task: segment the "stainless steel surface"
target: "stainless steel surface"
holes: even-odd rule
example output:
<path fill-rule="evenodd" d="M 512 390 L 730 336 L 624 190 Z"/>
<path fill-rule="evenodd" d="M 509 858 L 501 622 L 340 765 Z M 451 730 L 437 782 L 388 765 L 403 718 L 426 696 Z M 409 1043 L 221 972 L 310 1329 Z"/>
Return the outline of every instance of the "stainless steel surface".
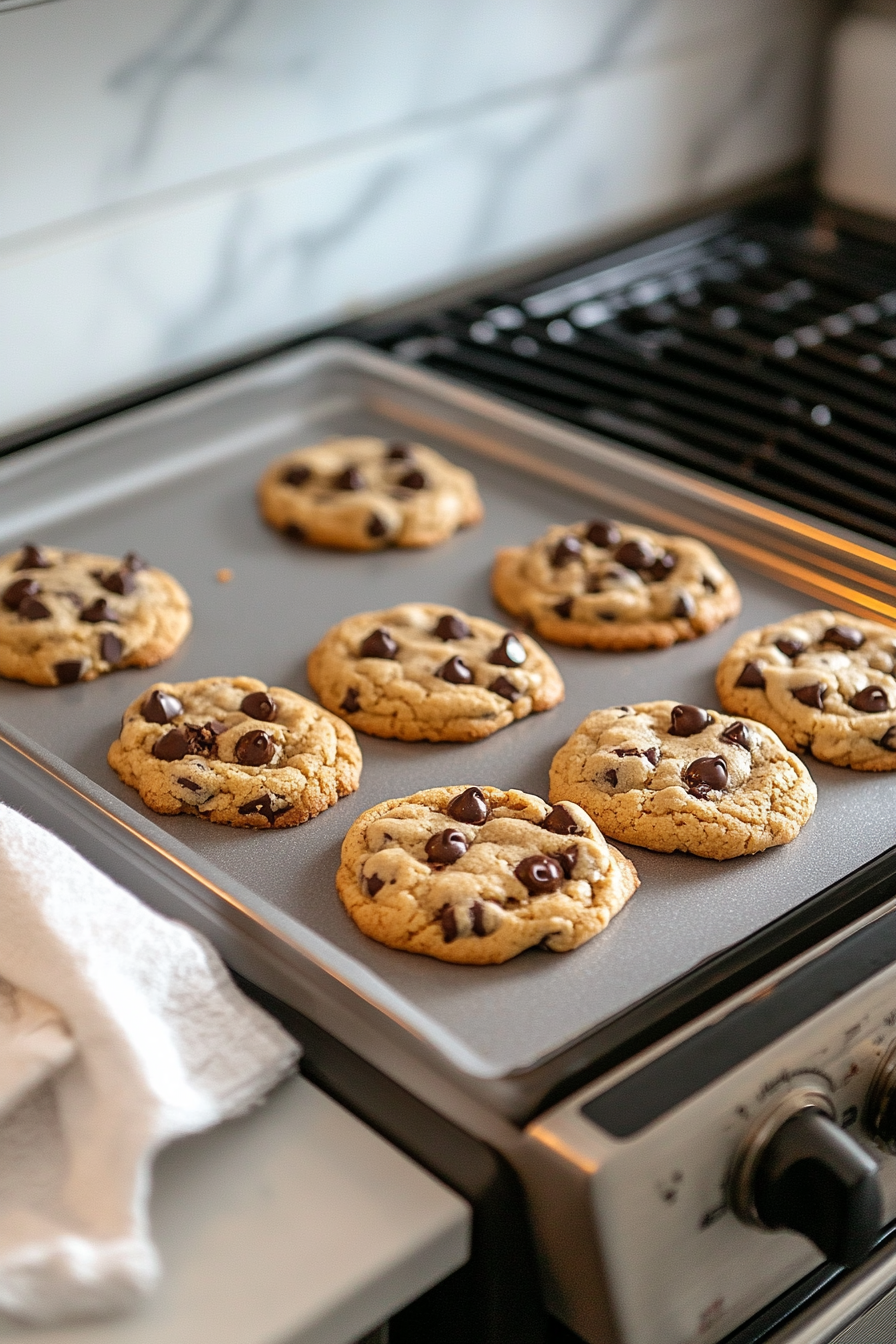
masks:
<path fill-rule="evenodd" d="M 785 1122 L 805 1110 L 815 1109 L 832 1118 L 835 1113 L 833 1101 L 829 1091 L 820 1085 L 796 1087 L 785 1094 L 760 1115 L 743 1140 L 735 1158 L 729 1183 L 729 1202 L 733 1211 L 746 1223 L 759 1227 L 767 1227 L 755 1207 L 755 1175 L 768 1143 Z"/>
<path fill-rule="evenodd" d="M 0 732 L 146 840 L 155 858 L 167 848 L 207 901 L 223 934 L 250 927 L 278 947 L 282 971 L 313 964 L 322 980 L 372 1006 L 465 1074 L 489 1080 L 526 1068 L 787 911 L 892 845 L 892 779 L 810 764 L 821 793 L 817 814 L 796 841 L 780 850 L 722 864 L 631 849 L 643 887 L 606 932 L 572 955 L 531 952 L 501 967 L 465 968 L 394 952 L 364 938 L 345 915 L 332 887 L 341 839 L 355 815 L 378 800 L 443 783 L 491 783 L 545 793 L 551 756 L 591 707 L 663 696 L 712 705 L 714 666 L 737 632 L 823 601 L 896 620 L 896 560 L 892 553 L 602 443 L 356 347 L 329 343 L 238 373 L 0 463 L 0 543 L 9 548 L 26 537 L 117 554 L 135 547 L 182 579 L 193 598 L 197 626 L 182 650 L 158 670 L 120 672 L 94 683 L 50 690 L 0 682 Z M 441 601 L 502 619 L 489 594 L 489 571 L 495 547 L 534 538 L 551 522 L 603 511 L 697 533 L 720 545 L 745 594 L 742 617 L 710 636 L 667 651 L 616 655 L 551 648 L 568 686 L 566 703 L 474 745 L 412 745 L 360 737 L 365 763 L 360 791 L 309 824 L 284 833 L 234 831 L 188 817 L 164 818 L 148 811 L 104 762 L 123 707 L 152 681 L 246 672 L 306 693 L 304 658 L 332 622 L 347 614 L 410 599 Z M 477 474 L 487 506 L 486 523 L 431 551 L 353 555 L 295 547 L 263 526 L 253 500 L 254 482 L 271 457 L 330 432 L 416 433 Z M 221 565 L 235 572 L 231 584 L 215 582 Z"/>
<path fill-rule="evenodd" d="M 870 1259 L 868 1263 L 845 1277 L 834 1290 L 768 1339 L 767 1344 L 892 1344 L 896 1336 L 896 1252 L 889 1246 Z"/>

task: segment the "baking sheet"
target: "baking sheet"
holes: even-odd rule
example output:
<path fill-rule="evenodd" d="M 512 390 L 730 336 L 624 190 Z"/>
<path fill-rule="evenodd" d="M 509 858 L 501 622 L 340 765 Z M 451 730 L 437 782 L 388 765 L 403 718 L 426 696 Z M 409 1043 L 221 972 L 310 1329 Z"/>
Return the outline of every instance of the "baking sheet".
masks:
<path fill-rule="evenodd" d="M 199 874 L 211 865 L 251 892 L 251 910 L 291 933 L 290 957 L 311 930 L 319 962 L 331 949 L 333 974 L 363 984 L 363 994 L 465 1071 L 489 1079 L 524 1070 L 719 951 L 752 933 L 894 844 L 894 777 L 863 775 L 808 762 L 820 789 L 816 815 L 791 845 L 724 864 L 624 847 L 637 866 L 643 885 L 608 930 L 571 955 L 535 950 L 499 967 L 465 968 L 393 951 L 364 938 L 344 913 L 333 883 L 342 836 L 358 813 L 382 799 L 442 784 L 492 784 L 546 795 L 550 758 L 588 711 L 605 704 L 667 698 L 713 706 L 715 665 L 738 632 L 817 604 L 831 582 L 850 588 L 843 604 L 859 610 L 892 602 L 893 557 L 832 533 L 809 538 L 796 515 L 790 529 L 725 510 L 696 483 L 625 450 L 595 450 L 593 441 L 363 350 L 331 343 L 225 379 L 0 464 L 0 541 L 4 550 L 26 539 L 118 555 L 134 548 L 181 579 L 194 603 L 195 629 L 182 649 L 160 668 L 116 673 L 93 683 L 51 690 L 0 681 L 0 723 L 27 735 L 132 809 L 130 825 L 149 834 L 155 827 L 190 848 Z M 332 623 L 350 613 L 412 600 L 438 601 L 511 623 L 489 596 L 489 570 L 496 547 L 531 540 L 551 524 L 601 512 L 598 502 L 581 497 L 584 489 L 609 495 L 608 513 L 656 523 L 658 510 L 691 510 L 702 526 L 741 535 L 740 555 L 758 547 L 758 565 L 821 576 L 811 598 L 723 553 L 743 592 L 742 616 L 708 637 L 664 651 L 609 655 L 548 646 L 567 684 L 566 703 L 475 744 L 403 744 L 359 736 L 365 762 L 360 790 L 311 822 L 282 833 L 234 830 L 189 817 L 162 817 L 146 809 L 105 763 L 124 706 L 155 680 L 246 674 L 311 695 L 304 673 L 305 657 Z M 476 475 L 486 504 L 486 522 L 431 550 L 356 555 L 295 546 L 265 527 L 254 506 L 254 483 L 272 457 L 324 434 L 361 432 L 406 438 L 413 424 L 428 424 L 427 441 Z M 497 459 L 527 454 L 541 478 Z M 233 569 L 232 583 L 218 583 L 217 569 Z"/>

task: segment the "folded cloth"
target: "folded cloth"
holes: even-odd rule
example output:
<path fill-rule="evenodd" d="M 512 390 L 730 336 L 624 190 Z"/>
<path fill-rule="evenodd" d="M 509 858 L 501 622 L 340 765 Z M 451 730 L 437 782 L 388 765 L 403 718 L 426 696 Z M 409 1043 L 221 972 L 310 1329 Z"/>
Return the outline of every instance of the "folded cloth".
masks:
<path fill-rule="evenodd" d="M 0 1311 L 40 1324 L 120 1312 L 134 1306 L 159 1277 L 160 1265 L 147 1222 L 152 1158 L 164 1144 L 247 1110 L 294 1067 L 299 1048 L 280 1026 L 236 988 L 214 949 L 193 931 L 150 910 L 54 836 L 0 804 Z"/>

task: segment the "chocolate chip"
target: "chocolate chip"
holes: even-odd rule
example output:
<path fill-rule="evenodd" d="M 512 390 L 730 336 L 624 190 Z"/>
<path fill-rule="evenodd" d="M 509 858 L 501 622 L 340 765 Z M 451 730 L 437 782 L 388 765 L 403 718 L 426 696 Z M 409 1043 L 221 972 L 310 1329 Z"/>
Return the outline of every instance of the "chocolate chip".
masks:
<path fill-rule="evenodd" d="M 305 465 L 295 465 L 285 470 L 281 478 L 282 482 L 294 487 L 300 487 L 306 483 L 311 477 L 311 471 L 309 467 Z"/>
<path fill-rule="evenodd" d="M 702 577 L 702 582 L 705 589 L 711 593 L 716 593 L 718 590 L 718 586 L 710 576 L 704 574 Z"/>
<path fill-rule="evenodd" d="M 641 754 L 654 768 L 658 764 L 660 753 L 659 748 L 652 747 L 644 750 Z"/>
<path fill-rule="evenodd" d="M 570 535 L 560 539 L 555 546 L 551 555 L 551 563 L 556 567 L 562 567 L 571 561 L 580 557 L 582 548 L 579 539 Z"/>
<path fill-rule="evenodd" d="M 858 630 L 852 627 L 836 625 L 826 630 L 822 637 L 822 642 L 833 644 L 845 650 L 856 650 L 865 643 L 865 636 Z"/>
<path fill-rule="evenodd" d="M 299 542 L 304 542 L 306 538 L 306 532 L 302 527 L 294 523 L 290 523 L 284 528 L 284 532 L 292 541 Z"/>
<path fill-rule="evenodd" d="M 215 720 L 209 720 L 200 731 L 202 732 L 209 731 L 216 736 L 226 731 L 227 725 L 221 721 Z"/>
<path fill-rule="evenodd" d="M 566 877 L 571 879 L 578 856 L 578 846 L 572 846 L 559 854 L 553 856 L 561 866 Z"/>
<path fill-rule="evenodd" d="M 465 639 L 470 636 L 470 628 L 466 622 L 452 614 L 445 614 L 439 620 L 433 632 L 435 636 L 444 641 Z"/>
<path fill-rule="evenodd" d="M 201 791 L 202 787 L 201 785 L 184 777 L 178 777 L 176 782 L 190 791 L 197 792 Z"/>
<path fill-rule="evenodd" d="M 371 515 L 366 529 L 367 535 L 372 538 L 380 538 L 386 535 L 388 529 L 386 523 L 375 513 Z"/>
<path fill-rule="evenodd" d="M 896 725 L 890 727 L 881 739 L 878 744 L 886 750 L 896 752 Z"/>
<path fill-rule="evenodd" d="M 466 824 L 477 825 L 483 825 L 488 819 L 490 809 L 485 796 L 479 788 L 471 786 L 455 797 L 449 804 L 446 810 L 448 815 L 455 820 Z"/>
<path fill-rule="evenodd" d="M 689 618 L 693 616 L 696 610 L 696 604 L 692 596 L 686 592 L 682 592 L 679 596 L 673 609 L 673 617 Z"/>
<path fill-rule="evenodd" d="M 775 645 L 788 659 L 794 659 L 800 654 L 805 651 L 806 645 L 797 640 L 783 637 L 775 641 Z"/>
<path fill-rule="evenodd" d="M 549 893 L 558 890 L 562 885 L 565 877 L 562 867 L 554 857 L 535 855 L 523 859 L 514 870 L 514 875 L 531 894 Z"/>
<path fill-rule="evenodd" d="M 148 568 L 148 564 L 140 555 L 132 551 L 123 556 L 122 566 L 133 572 L 141 571 Z"/>
<path fill-rule="evenodd" d="M 24 578 L 14 582 L 6 588 L 2 596 L 2 602 L 10 610 L 17 611 L 23 600 L 30 597 L 36 597 L 42 590 L 36 579 Z"/>
<path fill-rule="evenodd" d="M 681 704 L 673 706 L 669 731 L 672 735 L 682 737 L 689 737 L 705 729 L 710 721 L 709 714 L 703 708 L 692 705 Z"/>
<path fill-rule="evenodd" d="M 49 618 L 51 614 L 49 609 L 38 597 L 26 596 L 18 605 L 18 615 L 26 620 L 33 621 Z"/>
<path fill-rule="evenodd" d="M 488 689 L 511 703 L 515 703 L 521 696 L 522 692 L 504 675 L 500 675 L 489 685 Z"/>
<path fill-rule="evenodd" d="M 359 656 L 384 659 L 394 659 L 398 650 L 398 644 L 386 629 L 378 628 L 365 638 L 359 649 Z"/>
<path fill-rule="evenodd" d="M 648 568 L 646 572 L 653 581 L 660 581 L 666 578 L 671 573 L 675 566 L 676 562 L 674 557 L 668 553 L 664 553 L 657 558 Z"/>
<path fill-rule="evenodd" d="M 558 835 L 577 835 L 582 834 L 581 828 L 567 808 L 561 804 L 555 805 L 542 821 L 538 824 L 541 828 Z"/>
<path fill-rule="evenodd" d="M 407 461 L 412 459 L 413 453 L 410 445 L 401 441 L 392 441 L 389 445 L 386 457 L 389 460 Z"/>
<path fill-rule="evenodd" d="M 247 694 L 241 702 L 240 708 L 242 712 L 255 719 L 265 721 L 272 721 L 276 719 L 277 713 L 277 704 L 268 693 L 259 691 Z"/>
<path fill-rule="evenodd" d="M 98 580 L 107 591 L 122 595 L 129 595 L 134 591 L 136 584 L 133 572 L 126 567 L 109 573 L 97 575 Z"/>
<path fill-rule="evenodd" d="M 867 686 L 855 694 L 849 701 L 850 706 L 862 712 L 869 713 L 877 713 L 884 712 L 889 709 L 889 703 L 887 695 L 883 688 L 876 686 Z"/>
<path fill-rule="evenodd" d="M 439 914 L 439 920 L 441 925 L 444 942 L 449 943 L 453 942 L 458 936 L 458 931 L 455 911 L 451 905 L 446 904 L 441 910 Z"/>
<path fill-rule="evenodd" d="M 348 713 L 357 713 L 361 708 L 357 688 L 348 688 L 339 708 Z"/>
<path fill-rule="evenodd" d="M 604 591 L 604 578 L 609 576 L 605 576 L 599 573 L 592 573 L 586 576 L 586 591 L 590 593 L 596 593 Z"/>
<path fill-rule="evenodd" d="M 179 699 L 170 693 L 156 689 L 147 696 L 141 708 L 142 715 L 147 721 L 164 725 L 183 712 L 183 704 Z"/>
<path fill-rule="evenodd" d="M 343 471 L 333 482 L 335 488 L 340 490 L 353 491 L 358 491 L 366 488 L 364 479 L 358 468 L 354 466 L 350 466 Z"/>
<path fill-rule="evenodd" d="M 712 791 L 721 791 L 727 787 L 729 775 L 726 762 L 720 755 L 699 758 L 691 763 L 684 772 L 683 779 L 688 791 L 695 797 L 704 798 Z"/>
<path fill-rule="evenodd" d="M 605 772 L 605 777 L 612 787 L 616 787 L 618 783 L 618 771 L 614 768 L 610 768 Z"/>
<path fill-rule="evenodd" d="M 656 561 L 656 555 L 652 547 L 642 541 L 628 541 L 619 546 L 615 552 L 615 559 L 622 565 L 631 570 L 646 570 Z"/>
<path fill-rule="evenodd" d="M 526 660 L 526 652 L 518 637 L 513 633 L 508 633 L 503 638 L 500 643 L 488 656 L 488 662 L 493 665 L 499 665 L 509 667 L 520 667 Z"/>
<path fill-rule="evenodd" d="M 104 632 L 100 638 L 100 658 L 113 666 L 120 662 L 123 652 L 123 643 L 113 632 Z"/>
<path fill-rule="evenodd" d="M 436 865 L 449 865 L 454 863 L 466 853 L 469 847 L 467 840 L 461 832 L 452 828 L 448 828 L 430 838 L 425 845 L 425 850 L 429 863 Z"/>
<path fill-rule="evenodd" d="M 108 622 L 119 623 L 119 618 L 115 611 L 110 608 L 105 598 L 99 598 L 82 611 L 80 620 L 92 623 Z"/>
<path fill-rule="evenodd" d="M 192 754 L 190 736 L 182 726 L 171 730 L 156 741 L 152 748 L 152 755 L 158 759 L 165 761 L 174 761 L 184 758 L 187 754 Z"/>
<path fill-rule="evenodd" d="M 791 693 L 799 702 L 809 707 L 821 710 L 823 709 L 824 689 L 820 683 L 815 683 L 792 689 Z"/>
<path fill-rule="evenodd" d="M 72 684 L 80 680 L 84 667 L 84 660 L 65 660 L 54 664 L 54 669 L 59 685 Z"/>
<path fill-rule="evenodd" d="M 608 548 L 617 544 L 620 539 L 620 533 L 616 524 L 611 521 L 600 519 L 594 519 L 589 523 L 586 534 L 587 540 L 596 546 L 603 548 Z"/>
<path fill-rule="evenodd" d="M 264 794 L 250 801 L 238 808 L 238 812 L 242 815 L 260 815 L 273 827 L 276 817 L 273 807 L 274 800 L 270 794 Z"/>
<path fill-rule="evenodd" d="M 252 730 L 239 738 L 235 748 L 235 755 L 238 762 L 248 766 L 260 766 L 268 764 L 273 758 L 276 750 L 276 743 L 264 730 Z"/>
<path fill-rule="evenodd" d="M 473 682 L 473 673 L 459 656 L 453 656 L 444 663 L 441 667 L 436 670 L 435 675 L 453 684 L 469 684 Z"/>
<path fill-rule="evenodd" d="M 751 661 L 746 664 L 735 684 L 742 687 L 764 689 L 766 684 L 762 668 L 757 662 Z"/>
<path fill-rule="evenodd" d="M 414 491 L 418 491 L 427 487 L 427 481 L 425 476 L 418 470 L 414 470 L 407 473 L 399 479 L 399 485 L 407 489 Z"/>
<path fill-rule="evenodd" d="M 719 736 L 719 740 L 728 744 L 736 745 L 750 751 L 750 735 L 745 725 L 738 721 L 727 726 Z"/>
<path fill-rule="evenodd" d="M 378 893 L 385 885 L 384 880 L 374 873 L 370 875 L 366 878 L 367 891 L 371 897 L 375 897 Z"/>
<path fill-rule="evenodd" d="M 51 567 L 51 563 L 44 554 L 42 548 L 30 543 L 24 543 L 19 560 L 15 567 L 16 570 L 35 569 L 45 569 Z"/>
<path fill-rule="evenodd" d="M 186 755 L 199 755 L 212 756 L 217 754 L 217 736 L 224 727 L 213 721 L 201 726 L 184 724 L 172 729 L 153 745 L 152 754 L 162 760 L 180 760 Z"/>
<path fill-rule="evenodd" d="M 568 598 L 555 605 L 554 610 L 557 615 L 564 619 L 570 619 L 572 614 L 573 602 L 573 598 Z"/>
<path fill-rule="evenodd" d="M 488 935 L 488 931 L 485 925 L 485 907 L 483 902 L 475 899 L 470 906 L 470 913 L 473 932 L 477 937 L 483 937 Z"/>

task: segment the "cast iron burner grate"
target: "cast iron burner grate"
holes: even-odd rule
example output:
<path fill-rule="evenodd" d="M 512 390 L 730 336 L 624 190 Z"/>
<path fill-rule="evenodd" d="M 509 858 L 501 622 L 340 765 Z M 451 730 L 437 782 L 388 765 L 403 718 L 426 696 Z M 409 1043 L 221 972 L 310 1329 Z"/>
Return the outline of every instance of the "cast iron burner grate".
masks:
<path fill-rule="evenodd" d="M 352 332 L 410 362 L 417 362 L 635 447 L 896 545 L 896 247 L 813 222 L 810 211 L 768 206 L 719 215 L 540 282 L 494 292 L 399 324 L 362 324 Z"/>

